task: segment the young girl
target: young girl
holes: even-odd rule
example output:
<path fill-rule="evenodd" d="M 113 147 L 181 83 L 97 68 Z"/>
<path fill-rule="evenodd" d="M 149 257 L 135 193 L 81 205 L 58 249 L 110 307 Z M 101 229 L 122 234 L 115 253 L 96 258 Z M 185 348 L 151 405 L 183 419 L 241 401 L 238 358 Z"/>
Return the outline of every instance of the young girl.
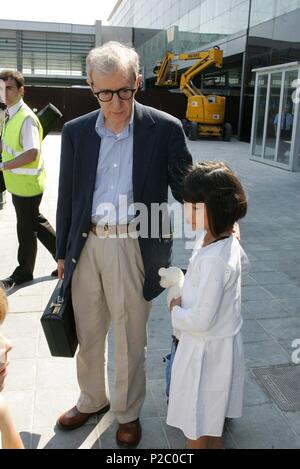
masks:
<path fill-rule="evenodd" d="M 222 436 L 225 418 L 241 418 L 242 412 L 244 373 L 244 361 L 241 331 L 242 322 L 241 311 L 241 272 L 248 267 L 248 260 L 237 239 L 233 234 L 234 224 L 246 215 L 247 209 L 246 196 L 239 180 L 226 164 L 218 162 L 201 162 L 185 178 L 183 186 L 183 195 L 186 210 L 191 214 L 190 220 L 193 230 L 204 229 L 206 234 L 197 244 L 192 255 L 186 275 L 181 299 L 171 301 L 170 308 L 173 327 L 180 331 L 180 339 L 173 364 L 167 420 L 168 425 L 180 428 L 187 438 L 187 448 L 222 448 Z"/>
<path fill-rule="evenodd" d="M 0 431 L 2 446 L 3 449 L 23 449 L 23 444 L 19 435 L 15 428 L 8 408 L 2 395 L 0 393 Z M 12 346 L 9 340 L 0 334 L 0 391 L 2 391 L 7 374 L 8 360 L 8 352 L 11 350 Z M 0 325 L 4 321 L 8 308 L 6 296 L 3 290 L 0 287 Z"/>

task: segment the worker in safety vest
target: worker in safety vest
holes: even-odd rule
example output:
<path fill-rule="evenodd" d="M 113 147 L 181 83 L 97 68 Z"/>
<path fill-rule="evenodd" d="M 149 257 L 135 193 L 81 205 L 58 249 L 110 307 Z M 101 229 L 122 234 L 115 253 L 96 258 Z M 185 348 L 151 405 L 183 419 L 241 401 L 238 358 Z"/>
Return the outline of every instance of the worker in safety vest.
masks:
<path fill-rule="evenodd" d="M 19 244 L 18 255 L 18 266 L 10 276 L 2 281 L 2 287 L 7 291 L 21 284 L 32 280 L 37 250 L 37 238 L 41 241 L 55 259 L 56 243 L 56 237 L 53 228 L 39 211 L 39 207 L 45 187 L 45 170 L 41 150 L 43 135 L 43 129 L 37 117 L 23 100 L 24 90 L 24 78 L 20 72 L 8 70 L 0 72 L 0 79 L 5 82 L 7 113 L 2 133 L 1 142 L 2 161 L 0 165 L 0 169 L 3 173 L 5 183 L 7 191 L 11 193 L 17 219 L 17 232 Z M 56 276 L 56 270 L 51 275 Z"/>

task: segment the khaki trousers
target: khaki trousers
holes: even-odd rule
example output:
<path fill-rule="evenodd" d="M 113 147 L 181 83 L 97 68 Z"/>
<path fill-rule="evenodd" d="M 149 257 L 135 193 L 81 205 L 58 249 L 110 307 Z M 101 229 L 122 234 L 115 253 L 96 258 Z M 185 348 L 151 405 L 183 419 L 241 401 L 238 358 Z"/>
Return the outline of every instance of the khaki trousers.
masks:
<path fill-rule="evenodd" d="M 125 238 L 99 238 L 90 232 L 73 275 L 72 284 L 72 295 L 76 326 L 79 342 L 79 351 L 77 355 L 77 369 L 78 381 L 81 392 L 77 405 L 79 412 L 90 413 L 98 411 L 110 401 L 107 374 L 107 335 L 111 324 L 114 338 L 115 386 L 111 406 L 119 423 L 127 423 L 138 418 L 145 396 L 145 361 L 147 337 L 146 326 L 152 302 L 147 302 L 143 296 L 144 268 L 138 241 L 129 237 Z"/>

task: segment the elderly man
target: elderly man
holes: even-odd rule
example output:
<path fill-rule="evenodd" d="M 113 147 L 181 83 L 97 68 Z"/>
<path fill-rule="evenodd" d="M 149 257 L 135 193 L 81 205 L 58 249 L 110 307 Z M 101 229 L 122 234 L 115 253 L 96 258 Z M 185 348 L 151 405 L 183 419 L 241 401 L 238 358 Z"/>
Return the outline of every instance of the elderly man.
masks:
<path fill-rule="evenodd" d="M 151 237 L 151 204 L 167 202 L 169 185 L 175 198 L 181 202 L 181 181 L 192 160 L 187 148 L 181 123 L 170 115 L 139 104 L 134 99 L 140 83 L 138 55 L 134 50 L 119 43 L 110 42 L 91 51 L 87 58 L 88 83 L 101 109 L 67 123 L 63 130 L 57 218 L 57 252 L 59 276 L 64 279 L 65 291 L 71 286 L 76 326 L 79 342 L 79 352 L 77 356 L 77 374 L 81 392 L 77 405 L 59 417 L 58 424 L 63 429 L 74 429 L 85 423 L 90 415 L 104 413 L 111 406 L 119 423 L 116 437 L 118 445 L 130 447 L 138 445 L 141 435 L 139 415 L 145 397 L 145 368 L 146 326 L 152 299 L 160 293 L 158 268 L 169 265 L 172 245 L 172 232 L 164 233 L 160 229 L 157 237 Z M 115 381 L 114 399 L 110 400 L 107 382 L 107 335 L 111 324 L 114 332 Z M 149 225 L 147 235 L 137 237 L 136 212 L 128 209 L 133 203 L 135 208 L 140 204 L 147 208 Z"/>

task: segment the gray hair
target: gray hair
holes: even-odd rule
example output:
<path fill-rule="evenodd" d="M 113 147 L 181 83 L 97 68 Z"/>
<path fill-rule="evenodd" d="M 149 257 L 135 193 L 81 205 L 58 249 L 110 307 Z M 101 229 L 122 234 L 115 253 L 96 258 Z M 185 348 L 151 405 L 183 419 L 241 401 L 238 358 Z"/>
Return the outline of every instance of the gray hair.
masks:
<path fill-rule="evenodd" d="M 139 57 L 135 49 L 118 42 L 110 41 L 101 46 L 93 49 L 89 53 L 86 60 L 88 80 L 92 82 L 91 75 L 93 71 L 100 73 L 98 74 L 106 75 L 120 71 L 129 78 L 135 80 L 139 73 Z"/>

